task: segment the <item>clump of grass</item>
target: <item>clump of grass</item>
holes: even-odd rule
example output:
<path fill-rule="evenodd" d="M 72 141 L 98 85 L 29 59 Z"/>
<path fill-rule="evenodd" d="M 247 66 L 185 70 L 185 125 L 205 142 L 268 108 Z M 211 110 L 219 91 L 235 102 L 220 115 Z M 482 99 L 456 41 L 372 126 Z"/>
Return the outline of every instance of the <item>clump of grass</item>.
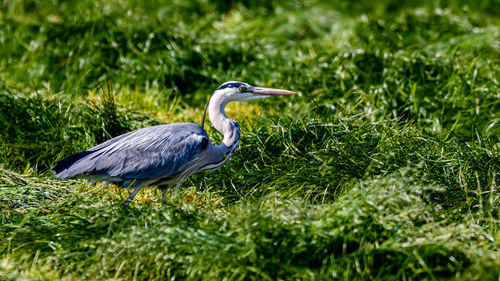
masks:
<path fill-rule="evenodd" d="M 2 209 L 3 228 L 0 233 L 11 258 L 21 259 L 20 264 L 26 265 L 17 271 L 27 270 L 31 267 L 44 268 L 45 262 L 52 264 L 51 268 L 63 275 L 84 276 L 88 278 L 129 278 L 150 279 L 179 278 L 220 278 L 224 276 L 255 279 L 298 278 L 374 278 L 381 277 L 403 279 L 461 276 L 469 269 L 488 268 L 495 264 L 495 259 L 484 254 L 491 246 L 491 232 L 485 228 L 479 228 L 472 218 L 464 217 L 457 219 L 433 199 L 446 191 L 443 186 L 421 182 L 414 177 L 418 173 L 411 169 L 403 169 L 385 177 L 360 182 L 338 197 L 334 204 L 312 204 L 296 199 L 285 199 L 277 191 L 254 201 L 243 201 L 219 210 L 194 208 L 191 204 L 161 206 L 157 204 L 140 204 L 129 206 L 105 199 L 100 193 L 106 191 L 80 193 L 43 184 L 35 178 L 23 178 L 24 183 L 3 181 L 1 191 L 5 197 L 26 203 Z M 39 249 L 36 257 L 24 254 L 31 248 Z M 28 199 L 47 194 L 37 199 L 40 204 L 30 205 Z M 76 182 L 63 182 L 56 185 L 69 184 L 78 190 Z M 464 243 L 475 244 L 472 248 L 464 248 Z M 495 273 L 481 272 L 485 276 Z"/>
<path fill-rule="evenodd" d="M 30 95 L 24 95 L 4 88 L 0 94 L 0 109 L 3 113 L 0 117 L 0 125 L 4 128 L 0 134 L 1 141 L 0 148 L 0 158 L 6 168 L 16 168 L 24 170 L 32 169 L 43 172 L 51 168 L 57 158 L 84 149 L 101 142 L 109 138 L 143 126 L 157 124 L 155 121 L 143 115 L 117 108 L 110 90 L 100 90 L 100 99 L 86 103 L 67 98 L 63 100 L 52 95 L 45 95 L 37 93 Z"/>
<path fill-rule="evenodd" d="M 296 118 L 273 118 L 272 122 L 261 120 L 255 123 L 271 124 L 259 126 L 243 135 L 240 151 L 234 155 L 230 165 L 223 166 L 217 172 L 196 176 L 192 182 L 198 182 L 201 178 L 204 186 L 216 186 L 217 192 L 223 194 L 228 202 L 250 197 L 257 199 L 268 192 L 277 191 L 283 192 L 283 196 L 299 196 L 318 203 L 334 202 L 337 196 L 350 189 L 358 180 L 386 175 L 405 167 L 413 167 L 421 176 L 448 186 L 446 195 L 440 198 L 442 205 L 456 207 L 472 204 L 469 200 L 481 200 L 477 195 L 482 192 L 489 193 L 495 185 L 496 173 L 500 167 L 498 148 L 494 139 L 478 135 L 481 140 L 480 144 L 457 138 L 451 138 L 446 134 L 424 134 L 416 125 L 395 120 L 379 122 L 372 122 L 369 116 L 345 117 L 335 111 L 323 111 L 312 119 L 308 116 L 296 116 Z M 219 182 L 226 182 L 223 188 L 219 187 Z M 262 189 L 262 183 L 267 184 L 268 189 Z M 472 188 L 475 192 L 467 193 Z"/>

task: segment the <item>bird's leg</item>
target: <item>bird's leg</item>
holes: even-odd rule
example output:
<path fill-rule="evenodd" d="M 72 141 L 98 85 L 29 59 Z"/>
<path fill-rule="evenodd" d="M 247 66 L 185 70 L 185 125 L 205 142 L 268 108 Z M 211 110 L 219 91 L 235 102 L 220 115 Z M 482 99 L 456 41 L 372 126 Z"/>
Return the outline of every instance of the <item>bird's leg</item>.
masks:
<path fill-rule="evenodd" d="M 166 189 L 162 189 L 162 201 L 164 205 L 167 201 L 166 199 L 167 191 Z"/>
<path fill-rule="evenodd" d="M 138 186 L 137 186 L 134 190 L 124 202 L 124 204 L 129 204 L 130 202 L 142 188 L 145 185 L 140 185 Z"/>
<path fill-rule="evenodd" d="M 168 201 L 166 201 L 166 196 L 168 185 L 164 185 L 157 187 L 161 190 L 162 196 L 162 204 L 164 204 Z"/>

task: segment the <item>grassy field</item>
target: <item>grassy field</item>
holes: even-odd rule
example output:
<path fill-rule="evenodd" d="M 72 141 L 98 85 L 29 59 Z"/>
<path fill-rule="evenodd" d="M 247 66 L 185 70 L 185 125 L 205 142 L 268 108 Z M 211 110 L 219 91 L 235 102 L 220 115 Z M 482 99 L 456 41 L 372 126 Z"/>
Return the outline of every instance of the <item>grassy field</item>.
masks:
<path fill-rule="evenodd" d="M 92 0 L 70 1 L 17 0 L 0 2 L 0 280 L 177 280 L 181 279 L 226 280 L 500 280 L 500 4 L 499 0 L 457 1 L 234 1 Z M 152 125 L 185 121 L 200 123 L 206 101 L 216 87 L 227 80 L 241 80 L 255 85 L 296 90 L 300 95 L 228 105 L 227 115 L 239 121 L 243 133 L 239 151 L 219 170 L 190 177 L 168 205 L 159 204 L 160 191 L 155 188 L 142 190 L 130 206 L 121 204 L 129 191 L 92 185 L 80 180 L 55 180 L 49 170 L 57 160 L 125 132 Z M 211 127 L 208 134 L 218 144 L 223 137 Z"/>

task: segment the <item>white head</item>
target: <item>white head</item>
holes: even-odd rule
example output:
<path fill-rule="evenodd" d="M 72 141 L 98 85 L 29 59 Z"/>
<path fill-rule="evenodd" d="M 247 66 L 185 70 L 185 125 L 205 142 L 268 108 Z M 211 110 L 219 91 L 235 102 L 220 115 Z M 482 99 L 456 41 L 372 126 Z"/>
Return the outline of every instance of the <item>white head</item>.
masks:
<path fill-rule="evenodd" d="M 232 101 L 247 101 L 257 99 L 265 98 L 270 96 L 281 95 L 292 95 L 296 93 L 294 92 L 285 90 L 269 88 L 255 87 L 243 82 L 235 81 L 231 81 L 224 83 L 216 89 L 206 106 L 202 122 L 202 126 L 203 128 L 206 112 L 210 105 L 212 116 L 217 115 L 216 112 L 225 117 L 224 112 L 223 114 L 225 103 Z"/>
<path fill-rule="evenodd" d="M 246 83 L 237 81 L 231 81 L 224 83 L 215 91 L 213 95 L 222 96 L 224 101 L 247 101 L 257 99 L 265 98 L 270 96 L 279 95 L 292 95 L 296 93 L 294 92 L 285 90 L 268 88 L 256 87 L 250 85 Z"/>

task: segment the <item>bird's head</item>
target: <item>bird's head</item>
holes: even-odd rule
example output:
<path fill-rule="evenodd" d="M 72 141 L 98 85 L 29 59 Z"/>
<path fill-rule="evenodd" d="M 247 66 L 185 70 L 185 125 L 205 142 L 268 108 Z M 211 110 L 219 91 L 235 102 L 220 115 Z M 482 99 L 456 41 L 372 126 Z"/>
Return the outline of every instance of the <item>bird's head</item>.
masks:
<path fill-rule="evenodd" d="M 246 83 L 237 81 L 230 81 L 222 84 L 214 93 L 214 95 L 221 96 L 227 101 L 247 101 L 251 100 L 264 98 L 277 95 L 292 95 L 296 93 L 294 92 L 285 90 L 269 88 L 257 87 L 252 86 Z"/>
<path fill-rule="evenodd" d="M 227 102 L 232 101 L 246 101 L 264 98 L 272 96 L 281 95 L 292 95 L 296 92 L 290 91 L 270 88 L 256 87 L 250 85 L 246 83 L 237 81 L 230 81 L 224 83 L 216 89 L 206 106 L 203 116 L 202 123 L 203 128 L 206 112 L 209 107 L 210 101 L 214 99 L 219 102 L 216 104 L 224 106 Z"/>

